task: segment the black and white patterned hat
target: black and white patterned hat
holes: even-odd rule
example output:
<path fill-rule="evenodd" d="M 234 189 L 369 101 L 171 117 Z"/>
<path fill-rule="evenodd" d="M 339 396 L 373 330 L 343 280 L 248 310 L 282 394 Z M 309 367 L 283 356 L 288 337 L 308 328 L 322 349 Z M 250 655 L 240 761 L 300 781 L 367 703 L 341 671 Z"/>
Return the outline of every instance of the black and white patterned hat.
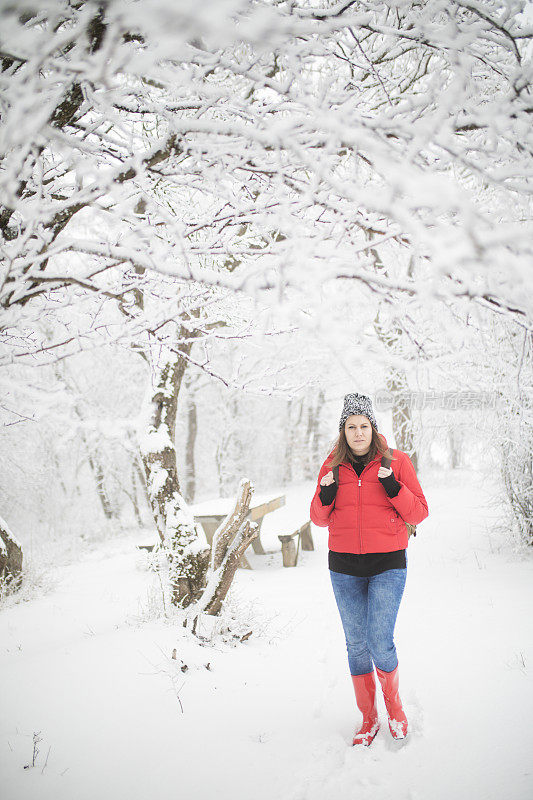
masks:
<path fill-rule="evenodd" d="M 369 397 L 358 393 L 351 393 L 344 396 L 344 403 L 339 425 L 339 430 L 342 430 L 347 418 L 352 415 L 363 415 L 368 418 L 376 430 L 378 429 L 377 423 L 374 414 L 371 401 Z"/>

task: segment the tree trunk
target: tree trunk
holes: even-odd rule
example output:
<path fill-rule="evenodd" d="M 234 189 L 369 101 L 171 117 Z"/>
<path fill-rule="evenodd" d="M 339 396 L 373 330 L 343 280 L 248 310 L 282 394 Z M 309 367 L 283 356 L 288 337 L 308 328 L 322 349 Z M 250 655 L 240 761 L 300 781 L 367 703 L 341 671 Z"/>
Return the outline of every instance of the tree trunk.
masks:
<path fill-rule="evenodd" d="M 319 466 L 320 454 L 320 420 L 322 409 L 324 402 L 324 393 L 321 388 L 317 394 L 315 404 L 311 400 L 308 407 L 308 417 L 305 465 L 306 463 L 305 476 L 308 479 L 313 479 L 316 475 Z"/>
<path fill-rule="evenodd" d="M 22 547 L 8 528 L 7 524 L 0 516 L 0 585 L 9 591 L 19 589 L 22 583 L 22 574 L 23 554 Z"/>
<path fill-rule="evenodd" d="M 130 478 L 131 486 L 131 495 L 127 493 L 131 500 L 133 507 L 135 518 L 138 526 L 142 528 L 142 517 L 140 511 L 137 493 L 137 483 L 138 469 L 137 469 L 134 461 L 132 461 Z"/>
<path fill-rule="evenodd" d="M 108 496 L 105 485 L 105 478 L 103 469 L 99 458 L 96 452 L 92 452 L 86 437 L 82 432 L 81 437 L 86 447 L 88 455 L 88 462 L 95 479 L 96 489 L 104 514 L 107 519 L 111 519 L 118 516 L 117 510 L 113 508 Z"/>
<path fill-rule="evenodd" d="M 530 450 L 521 442 L 510 440 L 501 449 L 501 470 L 507 499 L 519 531 L 521 539 L 529 546 L 533 546 L 533 494 L 531 490 L 533 483 L 533 457 Z"/>
<path fill-rule="evenodd" d="M 533 546 L 533 399 L 531 395 L 530 388 L 533 377 L 533 335 L 526 334 L 515 388 L 504 384 L 498 391 L 499 405 L 504 411 L 496 417 L 494 430 L 491 435 L 492 439 L 500 440 L 499 445 L 502 475 L 505 489 L 506 498 L 512 512 L 521 540 L 529 546 Z M 520 387 L 520 371 L 526 367 L 526 388 Z"/>
<path fill-rule="evenodd" d="M 197 434 L 197 410 L 194 397 L 189 397 L 187 412 L 187 437 L 185 454 L 186 470 L 186 489 L 185 493 L 187 501 L 190 503 L 194 501 L 196 489 L 195 456 L 195 446 Z"/>
<path fill-rule="evenodd" d="M 198 599 L 203 591 L 210 550 L 205 539 L 200 538 L 192 516 L 180 491 L 174 442 L 177 402 L 187 361 L 169 350 L 156 369 L 155 378 L 146 403 L 146 418 L 143 430 L 139 432 L 140 449 L 146 476 L 148 495 L 158 533 L 170 563 L 170 576 L 172 587 L 172 602 L 176 605 L 186 606 Z M 193 345 L 190 341 L 179 346 L 188 352 Z M 181 330 L 176 339 L 183 342 L 187 336 Z"/>
<path fill-rule="evenodd" d="M 285 453 L 284 476 L 284 484 L 288 485 L 292 483 L 293 476 L 292 467 L 292 461 L 295 437 L 294 428 L 291 417 L 294 400 L 290 399 L 287 401 L 286 422 L 286 446 Z"/>
<path fill-rule="evenodd" d="M 396 369 L 390 369 L 385 382 L 388 390 L 391 394 L 393 399 L 392 418 L 392 426 L 396 443 L 398 449 L 407 453 L 410 457 L 416 472 L 418 469 L 418 461 L 414 437 L 414 433 L 412 424 L 410 407 L 406 398 L 408 395 L 408 385 L 407 378 L 404 372 Z"/>
<path fill-rule="evenodd" d="M 450 459 L 450 465 L 453 470 L 461 466 L 461 457 L 462 456 L 461 449 L 462 439 L 454 428 L 450 428 L 448 431 L 448 435 Z"/>
<path fill-rule="evenodd" d="M 306 445 L 302 440 L 303 438 L 301 432 L 303 427 L 304 409 L 304 399 L 301 398 L 295 402 L 296 413 L 297 419 L 292 423 L 291 430 L 291 434 L 290 451 L 289 455 L 292 465 L 296 464 L 296 479 L 299 480 L 305 475 L 305 463 L 303 463 L 302 452 L 305 456 L 307 449 Z M 294 479 L 295 473 L 291 468 L 292 475 Z"/>
<path fill-rule="evenodd" d="M 150 500 L 146 483 L 146 474 L 143 468 L 144 466 L 141 458 L 140 460 L 138 457 L 133 460 L 133 471 L 137 476 L 144 498 L 149 509 L 151 510 Z"/>
<path fill-rule="evenodd" d="M 80 425 L 80 437 L 86 449 L 88 463 L 95 481 L 96 491 L 106 519 L 111 519 L 120 516 L 118 511 L 109 498 L 105 483 L 105 474 L 97 447 L 93 447 L 86 434 L 84 428 Z M 57 379 L 72 398 L 72 407 L 76 415 L 82 423 L 87 419 L 83 409 L 84 397 L 77 389 L 74 381 L 64 363 L 61 368 L 59 364 L 55 364 L 54 371 Z"/>
<path fill-rule="evenodd" d="M 313 478 L 315 471 L 313 468 L 312 459 L 312 447 L 314 428 L 314 410 L 312 398 L 309 398 L 305 412 L 307 416 L 305 440 L 303 451 L 303 477 L 308 480 Z"/>
<path fill-rule="evenodd" d="M 397 448 L 407 453 L 411 459 L 415 470 L 418 470 L 418 461 L 410 406 L 408 401 L 409 393 L 409 386 L 406 372 L 395 367 L 391 367 L 385 380 L 386 387 L 392 396 L 392 426 Z M 382 319 L 381 309 L 377 312 L 373 325 L 379 338 L 389 352 L 394 356 L 402 356 L 401 345 L 403 331 L 397 323 Z M 375 271 L 387 276 L 387 270 L 375 248 L 370 249 L 374 262 Z M 408 275 L 412 275 L 413 263 L 409 264 Z"/>

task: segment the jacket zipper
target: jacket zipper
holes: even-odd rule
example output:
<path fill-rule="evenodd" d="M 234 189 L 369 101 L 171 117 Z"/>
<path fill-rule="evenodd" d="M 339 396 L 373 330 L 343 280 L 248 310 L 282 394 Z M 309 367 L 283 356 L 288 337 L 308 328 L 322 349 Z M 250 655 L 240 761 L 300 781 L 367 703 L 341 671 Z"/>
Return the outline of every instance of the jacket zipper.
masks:
<path fill-rule="evenodd" d="M 358 489 L 359 511 L 359 531 L 360 549 L 360 553 L 363 554 L 362 545 L 362 516 L 361 489 L 362 485 L 361 481 L 364 471 L 376 460 L 375 458 L 364 467 L 362 471 L 360 476 L 357 476 L 357 473 L 355 473 L 358 478 Z"/>
<path fill-rule="evenodd" d="M 361 491 L 361 476 L 358 476 L 358 488 L 359 494 L 358 498 L 359 502 L 359 527 L 360 549 L 360 553 L 362 553 L 362 514 Z"/>

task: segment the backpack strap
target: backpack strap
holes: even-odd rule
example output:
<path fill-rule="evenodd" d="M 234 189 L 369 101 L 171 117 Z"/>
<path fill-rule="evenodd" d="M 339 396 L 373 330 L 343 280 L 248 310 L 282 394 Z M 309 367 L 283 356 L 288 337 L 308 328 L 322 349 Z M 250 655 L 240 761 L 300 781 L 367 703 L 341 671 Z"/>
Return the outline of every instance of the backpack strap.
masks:
<path fill-rule="evenodd" d="M 338 465 L 331 468 L 334 477 L 334 481 L 338 489 L 339 483 L 339 465 Z M 335 503 L 336 497 L 333 502 L 333 507 L 335 507 Z"/>
<path fill-rule="evenodd" d="M 388 469 L 391 467 L 392 459 L 393 455 L 393 451 L 390 447 L 388 449 L 381 459 L 381 466 L 382 466 Z"/>
<path fill-rule="evenodd" d="M 382 457 L 380 465 L 388 469 L 391 467 L 393 451 L 390 447 L 387 451 Z M 411 523 L 405 523 L 407 528 L 409 538 L 412 535 L 416 537 L 416 525 L 412 525 Z"/>

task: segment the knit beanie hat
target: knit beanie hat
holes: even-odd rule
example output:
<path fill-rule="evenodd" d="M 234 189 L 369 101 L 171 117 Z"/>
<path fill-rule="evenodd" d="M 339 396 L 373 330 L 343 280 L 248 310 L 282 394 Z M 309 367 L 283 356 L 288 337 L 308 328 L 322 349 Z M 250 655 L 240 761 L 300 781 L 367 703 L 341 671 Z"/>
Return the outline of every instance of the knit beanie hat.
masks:
<path fill-rule="evenodd" d="M 377 423 L 374 414 L 371 401 L 369 397 L 358 393 L 351 393 L 344 396 L 344 403 L 339 425 L 339 430 L 341 431 L 348 417 L 352 415 L 363 415 L 368 418 L 376 430 L 378 429 Z"/>

